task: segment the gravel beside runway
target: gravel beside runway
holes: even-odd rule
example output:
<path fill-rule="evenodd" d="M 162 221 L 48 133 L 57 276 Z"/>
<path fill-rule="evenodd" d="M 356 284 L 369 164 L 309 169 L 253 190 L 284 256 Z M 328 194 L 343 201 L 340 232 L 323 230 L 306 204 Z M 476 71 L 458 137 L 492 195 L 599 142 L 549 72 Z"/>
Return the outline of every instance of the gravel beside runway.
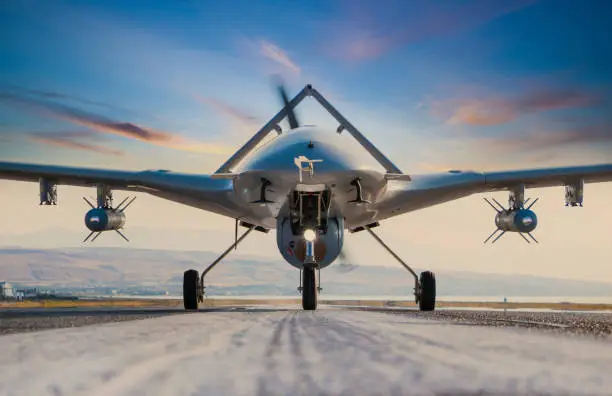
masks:
<path fill-rule="evenodd" d="M 363 308 L 367 310 L 373 310 L 411 316 L 417 318 L 445 320 L 473 325 L 481 325 L 497 327 L 525 327 L 540 330 L 560 332 L 568 332 L 574 334 L 589 335 L 601 337 L 610 337 L 612 333 L 612 313 L 562 312 L 525 312 L 481 311 L 459 310 L 440 310 L 432 312 L 421 312 L 413 310 L 376 308 Z"/>
<path fill-rule="evenodd" d="M 76 327 L 106 323 L 145 319 L 150 318 L 174 314 L 182 314 L 183 310 L 173 310 L 165 308 L 161 309 L 147 309 L 87 308 L 65 309 L 52 309 L 34 308 L 32 309 L 8 309 L 0 311 L 0 335 L 70 327 Z"/>
<path fill-rule="evenodd" d="M 511 326 L 534 327 L 552 330 L 553 331 L 564 331 L 572 333 L 609 337 L 612 332 L 612 313 L 589 313 L 567 312 L 506 312 L 508 313 L 493 311 L 482 312 L 474 311 L 440 311 L 433 314 L 436 319 L 444 318 L 453 320 L 466 321 L 476 324 L 480 324 L 498 326 Z"/>
<path fill-rule="evenodd" d="M 525 327 L 539 330 L 605 337 L 612 337 L 612 313 L 552 312 L 517 312 L 487 311 L 453 310 L 440 310 L 433 312 L 420 312 L 415 310 L 380 308 L 347 308 L 349 310 L 360 310 L 377 311 L 395 314 L 406 315 L 417 318 L 451 321 L 469 325 L 481 325 L 497 327 Z M 145 319 L 168 315 L 179 315 L 185 313 L 181 308 L 171 309 L 166 308 L 94 308 L 48 309 L 37 308 L 31 309 L 9 309 L 0 311 L 0 335 L 59 328 L 76 327 L 106 323 Z M 237 308 L 214 308 L 209 310 L 233 310 Z"/>

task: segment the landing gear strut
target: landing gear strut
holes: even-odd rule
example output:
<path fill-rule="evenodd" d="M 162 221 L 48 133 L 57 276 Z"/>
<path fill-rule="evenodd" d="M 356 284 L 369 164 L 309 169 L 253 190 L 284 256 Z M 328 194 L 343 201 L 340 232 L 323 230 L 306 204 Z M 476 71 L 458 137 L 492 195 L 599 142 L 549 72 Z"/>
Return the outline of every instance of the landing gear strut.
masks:
<path fill-rule="evenodd" d="M 396 254 L 371 230 L 370 226 L 365 225 L 364 228 L 366 230 L 414 277 L 415 285 L 414 290 L 415 302 L 418 303 L 420 311 L 432 311 L 435 309 L 436 289 L 436 282 L 434 274 L 429 271 L 422 272 L 419 277 L 413 269 L 409 266 Z"/>
<path fill-rule="evenodd" d="M 198 275 L 198 271 L 191 269 L 184 272 L 183 285 L 183 292 L 184 308 L 187 310 L 198 310 L 198 303 L 199 303 L 204 301 L 205 289 L 204 280 L 206 275 L 224 258 L 250 233 L 256 228 L 253 225 L 238 238 L 236 238 L 235 242 L 228 248 L 212 263 L 202 272 L 201 276 Z"/>
<path fill-rule="evenodd" d="M 321 289 L 317 281 L 318 277 L 320 280 L 320 268 L 316 261 L 314 254 L 314 246 L 313 239 L 305 239 L 306 249 L 306 256 L 301 271 L 301 284 L 298 290 L 301 291 L 302 297 L 302 306 L 304 310 L 316 310 L 318 301 L 318 293 Z"/>

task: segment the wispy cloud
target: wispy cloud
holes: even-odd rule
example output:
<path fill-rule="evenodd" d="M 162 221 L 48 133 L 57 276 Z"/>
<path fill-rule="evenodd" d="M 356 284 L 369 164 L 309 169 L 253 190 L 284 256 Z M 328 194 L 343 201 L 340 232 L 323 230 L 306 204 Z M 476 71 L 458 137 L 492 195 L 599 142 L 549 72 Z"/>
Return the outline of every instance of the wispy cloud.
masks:
<path fill-rule="evenodd" d="M 27 138 L 31 141 L 45 145 L 55 146 L 56 147 L 80 150 L 99 153 L 104 155 L 121 156 L 125 155 L 123 151 L 88 142 L 80 141 L 82 139 L 95 140 L 95 136 L 90 133 L 84 132 L 55 132 L 49 133 L 33 132 L 27 134 Z"/>
<path fill-rule="evenodd" d="M 164 147 L 188 151 L 215 154 L 228 154 L 231 150 L 223 144 L 210 144 L 191 141 L 167 132 L 141 126 L 133 123 L 114 120 L 110 118 L 88 112 L 55 102 L 44 101 L 12 93 L 0 92 L 0 100 L 29 109 L 42 114 L 88 128 L 99 133 L 115 135 L 137 140 Z"/>
<path fill-rule="evenodd" d="M 261 56 L 274 62 L 282 66 L 293 73 L 298 74 L 301 72 L 301 68 L 290 58 L 286 51 L 281 48 L 275 44 L 265 40 L 259 40 L 259 52 Z"/>
<path fill-rule="evenodd" d="M 533 152 L 545 149 L 552 149 L 568 145 L 584 145 L 604 143 L 612 143 L 612 123 L 603 123 L 599 124 L 570 129 L 560 130 L 535 130 L 524 133 L 508 134 L 498 137 L 489 137 L 476 139 L 476 142 L 491 149 L 501 152 L 509 153 L 522 152 Z"/>
<path fill-rule="evenodd" d="M 112 104 L 91 100 L 78 96 L 55 91 L 41 90 L 10 85 L 0 89 L 6 92 L 12 92 L 17 95 L 22 94 L 33 96 L 41 99 L 69 101 L 88 106 L 93 106 L 115 110 L 119 110 L 123 112 L 131 112 Z"/>
<path fill-rule="evenodd" d="M 353 61 L 360 61 L 378 57 L 397 47 L 407 45 L 435 37 L 451 35 L 477 26 L 531 4 L 538 0 L 509 0 L 505 1 L 475 0 L 468 2 L 434 2 L 427 0 L 397 0 L 387 1 L 382 4 L 366 0 L 347 0 L 342 2 L 339 11 L 345 18 L 335 18 L 329 24 L 329 38 L 322 44 L 332 56 Z"/>
<path fill-rule="evenodd" d="M 416 170 L 428 172 L 438 172 L 453 169 L 506 169 L 535 166 L 562 166 L 569 163 L 577 164 L 594 161 L 610 161 L 612 157 L 609 149 L 612 145 L 612 119 L 604 119 L 594 122 L 585 121 L 544 123 L 538 126 L 528 127 L 524 126 L 520 129 L 510 130 L 506 128 L 493 132 L 473 128 L 461 134 L 451 133 L 436 143 L 435 150 L 426 150 L 420 157 L 420 162 L 416 163 Z"/>
<path fill-rule="evenodd" d="M 498 97 L 458 99 L 434 102 L 430 107 L 434 115 L 445 119 L 447 124 L 454 125 L 489 126 L 504 124 L 519 118 L 523 115 L 567 108 L 579 108 L 599 103 L 600 97 L 592 93 L 573 90 L 558 90 L 545 90 L 528 92 L 513 98 L 502 98 Z"/>
<path fill-rule="evenodd" d="M 256 122 L 257 122 L 257 118 L 253 116 L 248 114 L 242 110 L 235 107 L 221 100 L 209 97 L 202 97 L 198 95 L 195 95 L 196 100 L 211 107 L 217 112 L 222 115 L 230 119 L 246 125 L 251 125 Z"/>

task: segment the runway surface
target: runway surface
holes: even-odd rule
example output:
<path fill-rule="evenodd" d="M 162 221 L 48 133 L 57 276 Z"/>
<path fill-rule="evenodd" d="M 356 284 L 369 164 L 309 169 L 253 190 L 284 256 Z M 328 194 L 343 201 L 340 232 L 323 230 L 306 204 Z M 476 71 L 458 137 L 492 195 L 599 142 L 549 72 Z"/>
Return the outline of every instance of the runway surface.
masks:
<path fill-rule="evenodd" d="M 71 328 L 65 328 L 0 336 L 0 348 L 4 357 L 0 363 L 0 395 L 6 395 L 298 395 L 329 395 L 538 394 L 605 395 L 612 389 L 612 344 L 609 337 L 590 337 L 525 329 L 487 327 L 452 321 L 378 312 L 324 308 L 315 312 L 260 307 L 247 309 L 220 309 L 186 314 L 171 310 L 144 312 L 154 318 Z"/>

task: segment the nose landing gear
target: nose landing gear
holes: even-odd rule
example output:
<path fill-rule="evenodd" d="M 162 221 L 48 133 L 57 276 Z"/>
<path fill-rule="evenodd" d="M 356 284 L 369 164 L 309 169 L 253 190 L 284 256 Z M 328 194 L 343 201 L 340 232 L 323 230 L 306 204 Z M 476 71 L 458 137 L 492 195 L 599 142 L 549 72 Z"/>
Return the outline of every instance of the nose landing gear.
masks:
<path fill-rule="evenodd" d="M 318 294 L 321 290 L 319 282 L 320 282 L 320 268 L 316 261 L 314 253 L 314 245 L 313 240 L 305 239 L 306 249 L 306 254 L 300 276 L 301 280 L 301 284 L 298 288 L 302 295 L 302 306 L 304 310 L 316 310 L 318 303 Z"/>
<path fill-rule="evenodd" d="M 318 303 L 318 293 L 320 289 L 317 284 L 317 269 L 313 266 L 309 266 L 305 265 L 302 270 L 302 284 L 301 288 L 302 296 L 302 306 L 304 310 L 316 310 Z"/>

